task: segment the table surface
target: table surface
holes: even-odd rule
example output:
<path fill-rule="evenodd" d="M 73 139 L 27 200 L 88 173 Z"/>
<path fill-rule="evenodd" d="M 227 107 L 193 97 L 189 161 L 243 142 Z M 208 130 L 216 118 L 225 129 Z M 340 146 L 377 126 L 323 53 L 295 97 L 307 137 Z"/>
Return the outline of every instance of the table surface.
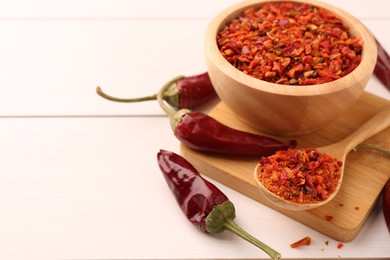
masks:
<path fill-rule="evenodd" d="M 0 1 L 0 89 L 0 259 L 251 259 L 266 259 L 267 255 L 255 247 L 228 232 L 216 235 L 204 234 L 195 229 L 181 213 L 166 184 L 157 165 L 156 155 L 160 148 L 179 153 L 179 143 L 172 134 L 168 120 L 156 102 L 125 104 L 106 101 L 94 93 L 97 85 L 114 96 L 133 97 L 153 94 L 167 81 L 178 75 L 194 75 L 206 71 L 203 46 L 204 32 L 212 17 L 238 0 L 204 0 L 190 1 L 168 0 L 68 0 Z M 337 249 L 338 242 L 283 215 L 229 188 L 211 180 L 234 202 L 237 213 L 236 222 L 253 235 L 279 251 L 285 259 L 318 258 L 390 258 L 390 239 L 379 200 L 356 239 Z M 389 16 L 390 0 L 357 1 L 341 0 L 326 0 L 360 18 L 386 49 L 390 50 Z M 373 76 L 366 90 L 390 101 L 390 92 Z M 288 245 L 305 236 L 312 236 L 312 246 L 292 250 Z M 208 106 L 200 108 L 206 111 L 214 106 L 212 101 Z"/>

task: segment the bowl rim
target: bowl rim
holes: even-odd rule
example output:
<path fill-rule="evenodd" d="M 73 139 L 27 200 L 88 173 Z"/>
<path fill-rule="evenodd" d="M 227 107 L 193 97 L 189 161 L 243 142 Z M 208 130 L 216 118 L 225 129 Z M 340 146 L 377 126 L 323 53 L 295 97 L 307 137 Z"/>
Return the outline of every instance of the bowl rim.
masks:
<path fill-rule="evenodd" d="M 311 85 L 286 85 L 273 83 L 255 78 L 244 73 L 233 66 L 221 55 L 216 40 L 216 36 L 223 26 L 247 8 L 252 6 L 259 7 L 265 3 L 270 2 L 286 2 L 286 0 L 246 0 L 231 6 L 223 10 L 213 18 L 207 27 L 205 41 L 205 49 L 206 57 L 210 59 L 218 69 L 233 80 L 237 81 L 245 86 L 259 90 L 275 94 L 293 96 L 307 96 L 322 95 L 337 92 L 347 88 L 354 83 L 365 77 L 370 77 L 376 64 L 377 54 L 377 47 L 376 42 L 372 34 L 362 22 L 347 12 L 333 5 L 315 0 L 289 0 L 289 2 L 304 3 L 324 8 L 332 12 L 342 19 L 344 23 L 362 39 L 363 44 L 362 59 L 359 65 L 349 74 L 339 79 L 326 83 Z"/>

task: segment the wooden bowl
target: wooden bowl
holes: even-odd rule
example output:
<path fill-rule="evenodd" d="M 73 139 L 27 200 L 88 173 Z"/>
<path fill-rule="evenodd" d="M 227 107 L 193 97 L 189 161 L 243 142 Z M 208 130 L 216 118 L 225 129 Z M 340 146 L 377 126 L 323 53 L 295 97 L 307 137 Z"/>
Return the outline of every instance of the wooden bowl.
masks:
<path fill-rule="evenodd" d="M 212 19 L 207 29 L 205 39 L 205 52 L 209 75 L 219 97 L 234 113 L 248 125 L 265 133 L 290 136 L 303 134 L 315 131 L 327 125 L 338 118 L 345 112 L 358 100 L 373 72 L 376 63 L 377 53 L 377 45 L 372 35 L 366 27 L 357 19 L 343 10 L 325 3 L 314 1 L 295 0 L 291 2 L 306 3 L 327 9 L 342 19 L 345 24 L 350 28 L 350 32 L 353 36 L 361 38 L 363 43 L 362 60 L 358 67 L 346 76 L 331 82 L 315 85 L 297 86 L 277 84 L 257 79 L 242 72 L 233 66 L 222 56 L 217 45 L 216 38 L 219 31 L 228 23 L 235 18 L 244 10 L 252 6 L 256 8 L 267 2 L 284 2 L 280 0 L 248 0 L 239 3 L 223 11 Z"/>

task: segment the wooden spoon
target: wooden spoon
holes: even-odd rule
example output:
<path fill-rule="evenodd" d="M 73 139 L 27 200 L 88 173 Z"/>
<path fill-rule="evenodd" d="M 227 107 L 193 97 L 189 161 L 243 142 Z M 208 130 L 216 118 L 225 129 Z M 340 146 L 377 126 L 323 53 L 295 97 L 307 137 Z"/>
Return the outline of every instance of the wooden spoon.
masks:
<path fill-rule="evenodd" d="M 291 210 L 309 210 L 323 205 L 329 202 L 335 197 L 341 186 L 344 173 L 344 167 L 347 154 L 355 147 L 362 142 L 390 126 L 390 105 L 389 107 L 376 114 L 350 135 L 344 139 L 336 143 L 323 147 L 317 148 L 319 152 L 328 154 L 342 161 L 341 176 L 336 190 L 325 200 L 315 203 L 295 203 L 284 199 L 274 194 L 264 187 L 257 177 L 257 173 L 259 170 L 259 165 L 256 166 L 254 173 L 255 178 L 258 188 L 270 202 L 280 207 Z"/>

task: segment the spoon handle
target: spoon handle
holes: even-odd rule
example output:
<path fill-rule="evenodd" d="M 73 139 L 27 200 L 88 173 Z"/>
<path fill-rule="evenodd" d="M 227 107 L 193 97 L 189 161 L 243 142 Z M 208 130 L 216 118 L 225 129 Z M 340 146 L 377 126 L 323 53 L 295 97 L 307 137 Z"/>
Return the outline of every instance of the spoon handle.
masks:
<path fill-rule="evenodd" d="M 390 126 L 390 105 L 372 117 L 362 125 L 350 135 L 348 137 L 341 141 L 348 152 L 352 150 L 356 146 L 372 136 L 380 132 Z"/>

